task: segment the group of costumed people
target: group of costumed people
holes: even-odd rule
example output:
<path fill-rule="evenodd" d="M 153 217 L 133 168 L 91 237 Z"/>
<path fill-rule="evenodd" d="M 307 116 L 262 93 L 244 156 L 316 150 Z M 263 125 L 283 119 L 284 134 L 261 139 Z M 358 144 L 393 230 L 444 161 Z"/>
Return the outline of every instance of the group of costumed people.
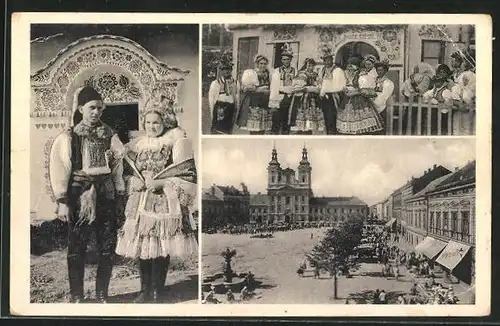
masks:
<path fill-rule="evenodd" d="M 324 48 L 322 52 L 323 67 L 317 73 L 316 69 L 317 63 L 313 58 L 306 58 L 298 71 L 290 65 L 294 55 L 289 45 L 285 44 L 282 49 L 280 66 L 273 70 L 269 69 L 269 59 L 261 54 L 256 55 L 254 62 L 256 67 L 244 71 L 240 82 L 235 81 L 232 75 L 232 64 L 227 60 L 221 60 L 217 79 L 212 82 L 209 91 L 209 106 L 212 116 L 211 133 L 230 134 L 235 126 L 252 134 L 288 134 L 292 132 L 298 134 L 313 134 L 318 133 L 355 135 L 366 134 L 384 134 L 385 110 L 394 90 L 394 83 L 386 76 L 389 69 L 389 61 L 379 61 L 374 55 L 368 55 L 364 58 L 349 57 L 345 71 L 334 63 L 334 55 L 329 48 Z"/>
<path fill-rule="evenodd" d="M 415 66 L 412 73 L 402 86 L 402 93 L 408 101 L 411 97 L 415 100 L 420 99 L 425 103 L 428 103 L 433 105 L 442 104 L 442 114 L 449 113 L 452 107 L 459 107 L 463 104 L 468 105 L 474 104 L 476 95 L 476 82 L 474 53 L 470 51 L 456 51 L 451 54 L 450 61 L 451 68 L 445 64 L 439 64 L 435 69 L 427 63 L 422 62 Z M 471 123 L 468 110 L 453 110 L 452 121 L 452 134 L 472 134 L 470 129 Z"/>
<path fill-rule="evenodd" d="M 149 101 L 141 118 L 144 133 L 124 145 L 113 129 L 100 120 L 106 107 L 100 94 L 93 87 L 85 86 L 75 92 L 71 127 L 59 134 L 52 144 L 49 157 L 48 173 L 53 194 L 57 202 L 57 217 L 69 223 L 67 261 L 71 303 L 84 302 L 84 284 L 85 256 L 89 241 L 88 232 L 95 230 L 98 256 L 96 279 L 96 300 L 100 303 L 107 303 L 114 254 L 137 260 L 140 274 L 140 293 L 135 302 L 161 302 L 171 256 L 188 257 L 198 253 L 195 231 L 196 226 L 189 210 L 196 195 L 197 175 L 191 143 L 184 130 L 179 127 L 170 101 L 164 97 Z M 119 221 L 124 214 L 126 221 Z"/>
<path fill-rule="evenodd" d="M 394 93 L 395 85 L 387 76 L 390 66 L 387 60 L 380 61 L 373 55 L 369 54 L 363 58 L 355 56 L 348 59 L 345 70 L 334 63 L 334 56 L 329 48 L 324 48 L 322 56 L 323 66 L 319 72 L 315 69 L 317 62 L 311 58 L 306 58 L 298 71 L 290 65 L 294 55 L 289 45 L 285 43 L 281 55 L 281 65 L 272 71 L 269 67 L 269 59 L 259 53 L 254 59 L 255 67 L 244 71 L 239 82 L 232 77 L 232 62 L 222 59 L 219 65 L 218 78 L 211 83 L 209 94 L 209 106 L 212 117 L 211 133 L 230 134 L 235 127 L 246 130 L 251 134 L 314 134 L 319 133 L 352 135 L 385 133 L 386 109 Z M 443 108 L 439 114 L 449 113 L 452 107 L 458 107 L 462 104 L 472 104 L 475 100 L 475 66 L 474 55 L 468 51 L 456 51 L 451 55 L 450 62 L 451 68 L 442 63 L 435 69 L 427 63 L 422 62 L 416 65 L 408 79 L 402 84 L 401 91 L 406 100 L 413 99 L 434 105 L 443 104 Z M 470 118 L 467 110 L 453 110 L 452 134 L 470 133 Z"/>

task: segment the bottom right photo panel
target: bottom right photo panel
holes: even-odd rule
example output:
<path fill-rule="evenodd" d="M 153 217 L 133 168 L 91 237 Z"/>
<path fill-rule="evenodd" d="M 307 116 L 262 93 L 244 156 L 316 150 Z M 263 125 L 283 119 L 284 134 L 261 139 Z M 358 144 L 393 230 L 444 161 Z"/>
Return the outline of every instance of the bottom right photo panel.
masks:
<path fill-rule="evenodd" d="M 476 232 L 476 151 L 474 138 L 418 139 L 311 139 L 311 138 L 268 139 L 203 139 L 202 184 L 202 302 L 206 304 L 404 304 L 475 304 Z"/>

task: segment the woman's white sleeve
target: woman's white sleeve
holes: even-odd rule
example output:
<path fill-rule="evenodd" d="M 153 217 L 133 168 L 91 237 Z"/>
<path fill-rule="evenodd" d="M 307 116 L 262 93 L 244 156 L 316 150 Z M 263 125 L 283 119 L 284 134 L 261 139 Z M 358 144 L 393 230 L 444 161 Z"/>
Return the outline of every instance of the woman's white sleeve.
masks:
<path fill-rule="evenodd" d="M 243 87 L 257 86 L 258 84 L 258 79 L 257 75 L 255 71 L 251 69 L 248 69 L 244 71 L 241 79 L 241 83 Z"/>
<path fill-rule="evenodd" d="M 51 187 L 54 195 L 57 201 L 62 201 L 67 199 L 68 184 L 71 174 L 72 167 L 71 158 L 71 137 L 68 132 L 63 132 L 56 137 L 51 147 L 49 159 L 49 172 Z"/>
<path fill-rule="evenodd" d="M 394 85 L 392 81 L 386 80 L 384 80 L 382 88 L 382 92 L 378 94 L 376 98 L 374 99 L 374 103 L 376 106 L 378 111 L 381 112 L 385 109 L 388 101 L 392 95 L 394 90 Z"/>
<path fill-rule="evenodd" d="M 217 100 L 219 92 L 220 92 L 220 86 L 216 79 L 211 83 L 208 96 L 209 104 L 209 106 L 211 114 L 212 114 L 213 109 Z"/>
<path fill-rule="evenodd" d="M 269 107 L 274 108 L 278 108 L 280 103 L 280 95 L 279 93 L 281 84 L 279 71 L 275 70 L 271 76 L 270 90 Z"/>
<path fill-rule="evenodd" d="M 125 191 L 125 183 L 123 177 L 123 159 L 126 150 L 125 147 L 116 134 L 111 138 L 111 144 L 110 148 L 113 154 L 113 160 L 112 173 L 116 191 Z"/>

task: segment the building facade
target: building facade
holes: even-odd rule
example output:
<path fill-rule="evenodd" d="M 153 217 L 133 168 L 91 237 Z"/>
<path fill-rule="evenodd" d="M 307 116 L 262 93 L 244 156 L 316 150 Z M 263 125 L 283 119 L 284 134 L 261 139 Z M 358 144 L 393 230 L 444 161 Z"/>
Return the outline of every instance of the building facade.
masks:
<path fill-rule="evenodd" d="M 239 77 L 243 70 L 253 67 L 254 56 L 259 53 L 268 56 L 272 68 L 279 66 L 281 49 L 284 43 L 289 43 L 295 54 L 291 63 L 296 69 L 301 66 L 305 58 L 314 58 L 318 63 L 322 62 L 319 49 L 325 45 L 332 49 L 335 54 L 335 60 L 341 65 L 345 64 L 348 57 L 354 54 L 365 55 L 372 54 L 382 59 L 389 59 L 391 66 L 388 76 L 394 83 L 396 88 L 394 93 L 399 95 L 399 87 L 412 71 L 414 66 L 420 62 L 426 62 L 435 67 L 439 64 L 449 64 L 450 54 L 460 48 L 473 48 L 475 42 L 474 27 L 466 25 L 316 25 L 303 24 L 288 25 L 260 25 L 238 24 L 228 26 L 233 34 L 233 53 L 235 73 Z"/>
<path fill-rule="evenodd" d="M 248 223 L 250 214 L 249 208 L 250 206 L 250 195 L 245 185 L 241 184 L 241 189 L 238 189 L 233 186 L 220 186 L 214 184 L 208 189 L 203 190 L 202 199 L 202 218 L 203 228 L 222 226 L 228 224 L 243 224 Z"/>
<path fill-rule="evenodd" d="M 437 178 L 432 181 L 423 189 L 409 198 L 405 202 L 405 216 L 402 222 L 403 228 L 403 237 L 418 253 L 422 253 L 435 262 L 443 269 L 459 280 L 469 284 L 474 283 L 475 257 L 475 160 L 461 168 Z"/>
<path fill-rule="evenodd" d="M 353 216 L 368 216 L 368 209 L 367 204 L 355 197 L 314 197 L 311 182 L 312 168 L 308 158 L 307 148 L 302 149 L 302 156 L 296 171 L 290 168 L 282 168 L 279 162 L 277 150 L 273 148 L 270 161 L 268 165 L 268 181 L 267 194 L 258 194 L 250 196 L 250 220 L 254 223 L 297 222 L 327 221 L 332 222 L 342 222 Z"/>

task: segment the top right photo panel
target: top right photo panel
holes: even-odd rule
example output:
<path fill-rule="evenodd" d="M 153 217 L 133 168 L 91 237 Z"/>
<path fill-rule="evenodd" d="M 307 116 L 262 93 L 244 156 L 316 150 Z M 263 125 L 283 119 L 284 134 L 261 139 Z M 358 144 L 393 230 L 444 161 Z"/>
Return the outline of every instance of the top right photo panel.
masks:
<path fill-rule="evenodd" d="M 203 24 L 202 51 L 202 124 L 203 134 L 224 135 L 348 135 L 469 136 L 476 134 L 476 84 L 475 25 L 322 25 L 300 24 L 289 25 L 277 24 Z"/>

